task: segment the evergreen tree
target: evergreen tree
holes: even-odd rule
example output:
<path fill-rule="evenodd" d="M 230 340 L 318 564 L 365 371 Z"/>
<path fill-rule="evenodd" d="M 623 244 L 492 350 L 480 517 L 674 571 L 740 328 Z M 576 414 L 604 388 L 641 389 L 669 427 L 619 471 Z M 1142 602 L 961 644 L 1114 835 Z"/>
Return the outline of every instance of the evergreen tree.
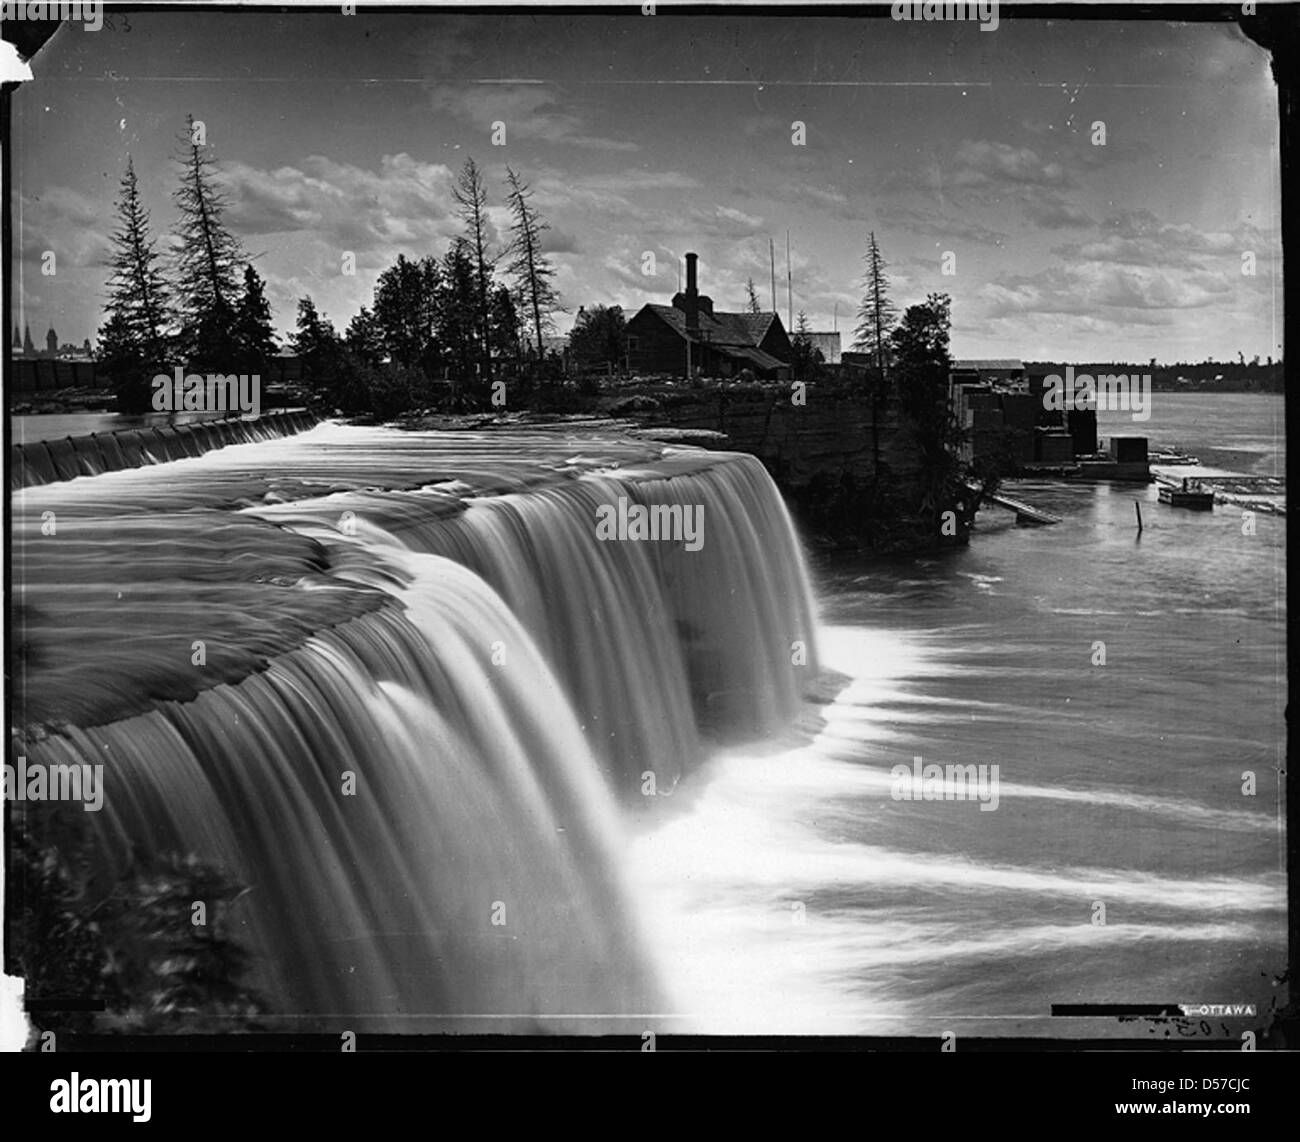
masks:
<path fill-rule="evenodd" d="M 378 365 L 385 353 L 383 335 L 372 313 L 364 305 L 351 320 L 345 333 L 345 342 L 348 349 L 361 361 L 370 365 Z"/>
<path fill-rule="evenodd" d="M 474 313 L 480 348 L 481 381 L 491 381 L 490 280 L 493 266 L 488 254 L 487 219 L 487 191 L 482 175 L 471 156 L 466 161 L 453 188 L 453 196 L 466 231 L 465 237 L 469 253 L 473 260 L 475 276 Z"/>
<path fill-rule="evenodd" d="M 337 334 L 332 323 L 319 314 L 310 295 L 299 299 L 296 323 L 296 331 L 291 340 L 294 352 L 301 360 L 305 371 L 322 363 L 337 350 Z"/>
<path fill-rule="evenodd" d="M 133 332 L 141 359 L 145 365 L 160 368 L 166 363 L 169 327 L 172 319 L 170 293 L 161 269 L 159 255 L 149 231 L 149 215 L 141 203 L 132 160 L 129 156 L 117 203 L 119 227 L 111 239 L 113 250 L 109 263 L 112 271 L 108 284 L 109 298 L 106 310 L 109 316 L 120 313 L 127 328 Z"/>
<path fill-rule="evenodd" d="M 819 366 L 824 360 L 822 353 L 812 343 L 806 314 L 801 310 L 798 315 L 792 344 L 791 376 L 793 380 L 806 382 L 815 379 Z"/>
<path fill-rule="evenodd" d="M 149 216 L 141 201 L 133 162 L 129 156 L 116 204 L 119 225 L 111 237 L 110 272 L 104 324 L 100 333 L 99 363 L 117 398 L 117 408 L 131 413 L 151 408 L 151 376 L 167 371 L 172 313 L 170 292 L 160 267 L 160 257 L 150 232 Z"/>
<path fill-rule="evenodd" d="M 246 261 L 239 241 L 224 224 L 227 199 L 217 185 L 215 175 L 216 162 L 205 143 L 197 140 L 193 117 L 188 117 L 182 152 L 176 160 L 181 168 L 181 182 L 173 198 L 181 214 L 175 232 L 177 248 L 175 274 L 181 323 L 180 346 L 189 367 L 197 372 L 230 372 L 239 355 L 240 344 L 236 330 L 238 266 Z"/>
<path fill-rule="evenodd" d="M 746 307 L 748 312 L 752 314 L 762 313 L 761 304 L 757 295 L 754 281 L 752 275 L 747 281 L 746 287 L 747 293 Z"/>
<path fill-rule="evenodd" d="M 949 354 L 950 298 L 943 294 L 929 294 L 925 303 L 910 306 L 890 337 L 903 424 L 921 462 L 923 477 L 919 513 L 935 535 L 939 533 L 938 518 L 942 511 L 965 500 L 957 449 L 964 433 L 953 416 L 947 390 L 951 361 Z"/>
<path fill-rule="evenodd" d="M 498 357 L 505 359 L 512 359 L 518 354 L 521 323 L 513 294 L 506 285 L 499 285 L 494 289 L 491 300 L 490 321 L 491 348 Z"/>
<path fill-rule="evenodd" d="M 877 369 L 882 379 L 890 362 L 890 334 L 897 321 L 897 311 L 889 298 L 889 283 L 885 272 L 887 264 L 882 257 L 875 235 L 871 231 L 867 251 L 864 257 L 865 269 L 863 281 L 864 291 L 858 314 L 859 322 L 855 332 L 854 350 L 868 354 L 874 358 Z"/>
<path fill-rule="evenodd" d="M 428 379 L 434 375 L 439 360 L 438 323 L 443 271 L 431 256 L 412 262 L 399 253 L 397 261 L 380 275 L 374 293 L 373 324 L 391 360 L 407 369 L 422 370 Z"/>
<path fill-rule="evenodd" d="M 410 387 L 407 371 L 397 364 L 380 370 L 378 362 L 383 350 L 382 342 L 375 341 L 370 347 L 374 357 L 357 354 L 352 345 L 339 338 L 332 322 L 320 315 L 310 297 L 299 299 L 295 332 L 289 338 L 290 345 L 301 360 L 304 380 L 315 392 L 319 400 L 346 413 L 404 411 L 404 404 L 399 402 L 400 407 L 386 409 L 382 391 L 389 386 L 390 374 L 398 375 L 403 385 Z M 350 336 L 357 323 L 355 317 L 348 331 Z"/>
<path fill-rule="evenodd" d="M 100 372 L 109 379 L 117 395 L 119 411 L 145 411 L 149 409 L 150 388 L 145 373 L 137 333 L 123 313 L 111 313 L 99 330 L 96 360 Z"/>
<path fill-rule="evenodd" d="M 511 228 L 512 240 L 509 253 L 514 257 L 508 268 L 522 301 L 522 309 L 532 327 L 534 348 L 538 362 L 543 358 L 543 329 L 552 326 L 552 314 L 559 308 L 558 297 L 551 283 L 555 270 L 541 250 L 541 235 L 550 228 L 529 203 L 533 191 L 508 167 L 507 176 L 510 187 L 508 203 L 514 218 Z"/>
<path fill-rule="evenodd" d="M 452 371 L 453 389 L 458 391 L 461 384 L 473 379 L 475 362 L 478 358 L 476 319 L 476 301 L 478 285 L 474 259 L 467 241 L 458 237 L 453 241 L 444 258 L 441 271 L 443 287 L 440 293 L 438 311 L 438 333 Z"/>
<path fill-rule="evenodd" d="M 610 364 L 619 365 L 625 358 L 627 351 L 626 323 L 621 307 L 597 305 L 589 309 L 581 310 L 570 336 L 570 347 L 573 358 L 580 365 L 588 368 Z"/>
<path fill-rule="evenodd" d="M 245 265 L 243 288 L 236 310 L 234 331 L 239 345 L 239 373 L 266 373 L 269 362 L 278 352 L 269 303 L 266 297 L 264 281 L 251 265 Z"/>

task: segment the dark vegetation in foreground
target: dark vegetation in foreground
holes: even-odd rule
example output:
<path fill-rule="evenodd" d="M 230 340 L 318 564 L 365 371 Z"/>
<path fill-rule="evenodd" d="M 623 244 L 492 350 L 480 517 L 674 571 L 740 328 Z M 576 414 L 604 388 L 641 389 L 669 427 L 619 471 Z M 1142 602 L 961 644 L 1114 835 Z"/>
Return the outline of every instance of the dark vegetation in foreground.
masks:
<path fill-rule="evenodd" d="M 243 982 L 250 963 L 247 953 L 229 933 L 242 889 L 221 871 L 181 853 L 132 852 L 121 869 L 106 868 L 80 803 L 27 803 L 8 832 L 7 891 L 7 972 L 23 976 L 33 1050 L 56 1050 L 58 1034 L 115 1032 L 141 1034 L 223 1033 L 256 1029 L 267 1004 Z"/>

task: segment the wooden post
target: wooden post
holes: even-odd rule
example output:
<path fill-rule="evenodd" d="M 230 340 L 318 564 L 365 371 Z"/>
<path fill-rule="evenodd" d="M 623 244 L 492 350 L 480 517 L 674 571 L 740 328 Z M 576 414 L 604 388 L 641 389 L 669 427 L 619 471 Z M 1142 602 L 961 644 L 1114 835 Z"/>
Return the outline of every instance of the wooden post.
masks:
<path fill-rule="evenodd" d="M 1140 534 L 1143 528 L 1142 518 L 1140 508 L 1140 504 L 1138 501 L 1134 501 L 1135 510 L 1137 519 L 1137 527 Z"/>

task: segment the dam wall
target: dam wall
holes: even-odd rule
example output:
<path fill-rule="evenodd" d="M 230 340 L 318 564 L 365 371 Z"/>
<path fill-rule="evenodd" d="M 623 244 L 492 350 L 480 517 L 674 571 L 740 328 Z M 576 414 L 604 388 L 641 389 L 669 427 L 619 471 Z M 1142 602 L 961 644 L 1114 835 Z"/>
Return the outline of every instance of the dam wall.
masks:
<path fill-rule="evenodd" d="M 260 442 L 295 434 L 313 427 L 321 418 L 307 411 L 272 412 L 254 419 L 233 418 L 184 424 L 142 427 L 54 440 L 31 441 L 11 446 L 10 491 L 110 472 L 198 456 L 227 445 Z"/>

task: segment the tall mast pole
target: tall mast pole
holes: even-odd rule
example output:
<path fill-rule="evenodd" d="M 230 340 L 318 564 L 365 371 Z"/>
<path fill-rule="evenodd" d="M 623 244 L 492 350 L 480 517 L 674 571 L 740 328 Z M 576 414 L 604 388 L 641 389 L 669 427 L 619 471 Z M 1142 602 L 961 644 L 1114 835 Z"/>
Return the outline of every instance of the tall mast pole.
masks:
<path fill-rule="evenodd" d="M 774 240 L 769 237 L 769 244 L 771 275 L 771 298 L 772 312 L 777 313 L 777 307 L 775 277 Z"/>
<path fill-rule="evenodd" d="M 792 292 L 792 274 L 790 256 L 790 233 L 787 229 L 787 290 L 788 318 L 787 331 L 793 329 Z"/>

